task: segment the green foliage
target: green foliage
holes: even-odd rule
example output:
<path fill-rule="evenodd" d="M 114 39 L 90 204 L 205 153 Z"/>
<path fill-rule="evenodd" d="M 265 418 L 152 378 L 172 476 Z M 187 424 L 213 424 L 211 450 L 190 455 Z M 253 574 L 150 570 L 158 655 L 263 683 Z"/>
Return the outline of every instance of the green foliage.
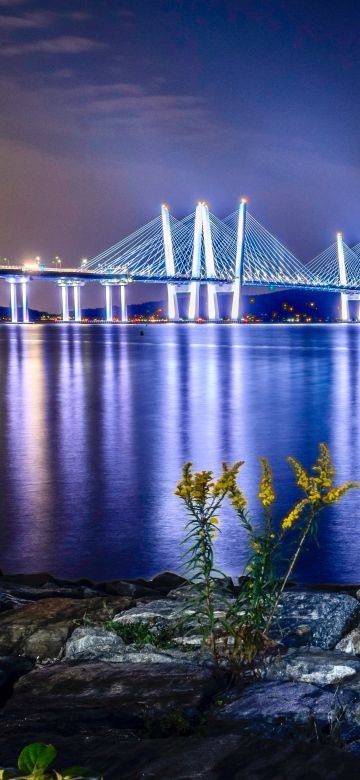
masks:
<path fill-rule="evenodd" d="M 287 458 L 295 474 L 296 483 L 303 495 L 276 528 L 273 521 L 272 509 L 276 499 L 271 468 L 266 458 L 261 458 L 261 476 L 257 497 L 265 514 L 261 531 L 256 528 L 247 510 L 247 500 L 237 484 L 237 478 L 242 461 L 230 466 L 223 462 L 221 476 L 216 481 L 211 471 L 193 472 L 191 462 L 183 465 L 182 476 L 175 492 L 184 503 L 189 516 L 183 541 L 185 548 L 185 573 L 190 576 L 190 597 L 187 605 L 193 609 L 204 644 L 210 648 L 217 666 L 221 655 L 235 665 L 251 664 L 257 655 L 270 644 L 268 633 L 281 595 L 308 537 L 315 532 L 317 519 L 323 508 L 337 502 L 351 489 L 360 487 L 359 483 L 347 482 L 339 486 L 334 485 L 335 469 L 332 463 L 328 446 L 320 444 L 318 457 L 309 474 L 295 458 Z M 230 501 L 248 538 L 250 554 L 236 599 L 222 598 L 222 608 L 226 615 L 216 620 L 216 577 L 221 574 L 214 564 L 214 544 L 219 528 L 218 514 L 226 497 Z M 286 573 L 281 579 L 278 574 L 278 563 L 280 559 L 287 562 Z M 289 553 L 288 535 L 291 530 L 293 536 L 293 551 Z"/>
<path fill-rule="evenodd" d="M 77 780 L 94 777 L 92 773 L 81 767 L 70 767 L 59 772 L 54 769 L 49 769 L 57 755 L 57 750 L 52 744 L 48 745 L 41 743 L 33 743 L 23 748 L 18 758 L 18 770 L 0 770 L 0 780 Z"/>
<path fill-rule="evenodd" d="M 129 624 L 122 624 L 110 619 L 104 623 L 104 628 L 117 634 L 127 644 L 133 644 L 138 647 L 143 647 L 150 644 L 156 647 L 165 649 L 171 646 L 172 632 L 170 628 L 166 627 L 153 629 L 147 624 L 143 622 L 137 622 Z"/>

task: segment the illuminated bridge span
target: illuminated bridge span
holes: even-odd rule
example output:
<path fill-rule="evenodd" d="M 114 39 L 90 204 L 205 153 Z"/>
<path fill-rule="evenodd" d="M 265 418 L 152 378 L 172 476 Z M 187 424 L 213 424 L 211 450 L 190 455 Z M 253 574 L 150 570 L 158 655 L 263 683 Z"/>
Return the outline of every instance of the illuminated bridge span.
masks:
<path fill-rule="evenodd" d="M 170 214 L 167 206 L 163 205 L 159 216 L 138 230 L 76 269 L 29 269 L 17 266 L 0 268 L 0 274 L 9 282 L 12 322 L 18 322 L 18 285 L 21 284 L 22 322 L 28 322 L 28 282 L 34 279 L 53 279 L 61 288 L 62 316 L 64 321 L 69 321 L 69 290 L 72 290 L 75 321 L 81 321 L 80 290 L 83 285 L 90 282 L 99 282 L 104 286 L 106 318 L 110 323 L 113 319 L 113 292 L 119 287 L 121 320 L 127 321 L 126 291 L 129 283 L 165 283 L 167 290 L 168 319 L 179 320 L 178 294 L 187 294 L 187 319 L 192 322 L 199 318 L 200 285 L 206 285 L 208 320 L 215 321 L 219 320 L 218 298 L 221 293 L 231 293 L 228 318 L 235 322 L 241 321 L 241 302 L 243 287 L 249 287 L 321 290 L 341 293 L 341 320 L 349 320 L 348 299 L 360 299 L 360 243 L 351 249 L 344 243 L 341 233 L 337 234 L 336 242 L 307 265 L 303 264 L 247 211 L 246 199 L 242 199 L 238 210 L 221 221 L 210 212 L 205 202 L 199 202 L 194 213 L 179 221 Z"/>

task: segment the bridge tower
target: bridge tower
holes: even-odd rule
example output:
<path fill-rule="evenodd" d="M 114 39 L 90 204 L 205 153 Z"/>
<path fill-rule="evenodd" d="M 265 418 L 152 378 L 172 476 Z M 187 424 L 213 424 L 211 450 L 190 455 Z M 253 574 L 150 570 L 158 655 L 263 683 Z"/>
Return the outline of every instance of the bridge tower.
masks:
<path fill-rule="evenodd" d="M 194 235 L 192 267 L 190 287 L 190 294 L 188 314 L 188 318 L 191 322 L 199 318 L 199 299 L 200 285 L 201 263 L 201 252 L 202 230 L 202 203 L 198 203 L 195 212 Z"/>
<path fill-rule="evenodd" d="M 347 282 L 347 278 L 345 260 L 344 247 L 342 233 L 338 231 L 337 236 L 337 253 L 339 272 L 339 279 L 341 285 L 346 286 Z M 340 293 L 341 298 L 340 317 L 342 321 L 349 321 L 349 312 L 348 295 L 343 292 Z"/>
<path fill-rule="evenodd" d="M 203 203 L 202 206 L 202 227 L 204 239 L 206 276 L 209 279 L 213 278 L 215 282 L 216 275 L 210 224 L 209 211 L 207 204 Z M 207 282 L 207 305 L 208 321 L 217 321 L 219 318 L 216 283 Z"/>
<path fill-rule="evenodd" d="M 231 314 L 231 321 L 238 322 L 241 318 L 241 300 L 242 294 L 243 272 L 244 259 L 245 241 L 246 217 L 246 208 L 247 200 L 243 197 L 240 202 L 238 220 L 235 268 Z"/>
<path fill-rule="evenodd" d="M 166 273 L 167 277 L 175 277 L 175 266 L 172 241 L 170 224 L 169 211 L 167 206 L 164 203 L 161 207 L 162 227 L 165 256 Z M 169 320 L 178 320 L 179 318 L 177 294 L 175 284 L 167 281 L 167 296 L 168 316 Z"/>
<path fill-rule="evenodd" d="M 195 218 L 192 269 L 192 279 L 190 285 L 190 297 L 188 314 L 188 318 L 191 322 L 199 318 L 199 300 L 200 286 L 202 237 L 204 237 L 205 263 L 206 275 L 208 279 L 213 279 L 213 282 L 207 282 L 207 300 L 208 318 L 211 322 L 219 319 L 216 284 L 216 275 L 213 248 L 211 233 L 209 212 L 207 204 L 203 202 L 199 202 L 196 207 Z"/>

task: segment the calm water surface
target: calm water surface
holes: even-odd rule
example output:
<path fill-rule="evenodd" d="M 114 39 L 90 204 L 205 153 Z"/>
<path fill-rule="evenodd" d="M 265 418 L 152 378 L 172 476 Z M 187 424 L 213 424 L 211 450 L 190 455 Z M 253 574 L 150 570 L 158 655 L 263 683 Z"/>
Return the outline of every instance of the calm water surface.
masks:
<path fill-rule="evenodd" d="M 355 325 L 304 326 L 211 326 L 181 325 L 147 326 L 142 337 L 138 326 L 58 326 L 1 326 L 0 331 L 0 567 L 10 571 L 48 570 L 66 577 L 88 576 L 99 579 L 150 575 L 166 568 L 180 569 L 179 543 L 184 519 L 182 507 L 173 492 L 183 461 L 192 460 L 197 468 L 219 468 L 222 460 L 245 459 L 240 481 L 252 504 L 256 509 L 256 485 L 259 474 L 258 457 L 263 454 L 272 460 L 279 496 L 279 516 L 297 496 L 285 456 L 292 454 L 310 466 L 316 456 L 318 440 L 330 444 L 340 480 L 360 477 L 360 327 Z M 360 581 L 360 495 L 352 493 L 338 506 L 322 514 L 319 549 L 314 545 L 305 555 L 297 574 L 306 581 Z M 238 574 L 244 559 L 244 537 L 231 510 L 227 510 L 218 549 L 218 563 L 228 572 Z"/>

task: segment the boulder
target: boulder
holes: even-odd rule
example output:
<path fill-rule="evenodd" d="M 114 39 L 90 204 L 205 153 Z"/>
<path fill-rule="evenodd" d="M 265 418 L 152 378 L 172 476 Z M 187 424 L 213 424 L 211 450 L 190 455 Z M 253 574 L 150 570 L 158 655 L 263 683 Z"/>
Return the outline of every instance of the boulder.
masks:
<path fill-rule="evenodd" d="M 327 649 L 334 649 L 337 644 L 359 619 L 360 615 L 360 605 L 357 599 L 345 593 L 310 592 L 304 591 L 290 591 L 283 594 L 276 612 L 271 633 L 275 638 L 280 639 L 288 646 L 297 646 L 306 644 Z"/>
<path fill-rule="evenodd" d="M 182 664 L 186 663 L 211 665 L 211 660 L 206 653 L 194 653 L 184 652 L 176 648 L 161 649 L 150 644 L 140 647 L 131 644 L 127 644 L 113 632 L 104 629 L 91 627 L 80 627 L 75 629 L 66 644 L 65 657 L 70 660 L 84 661 L 91 660 L 107 661 L 113 663 L 173 663 Z"/>
<path fill-rule="evenodd" d="M 242 726 L 245 722 L 254 730 L 260 730 L 267 734 L 274 734 L 281 735 L 290 732 L 292 736 L 299 736 L 298 727 L 304 727 L 308 728 L 308 737 L 314 737 L 316 733 L 315 723 L 321 729 L 327 727 L 334 713 L 341 712 L 347 721 L 351 721 L 352 717 L 356 718 L 356 704 L 358 700 L 358 694 L 350 690 L 344 690 L 336 691 L 301 682 L 258 682 L 245 688 L 238 697 L 226 703 L 214 713 L 213 722 L 234 728 L 238 725 Z"/>
<path fill-rule="evenodd" d="M 305 648 L 274 657 L 266 668 L 264 677 L 269 680 L 298 681 L 320 685 L 336 685 L 341 683 L 345 680 L 349 681 L 360 673 L 360 660 L 355 657 L 350 657 L 343 653 L 331 651 L 325 651 L 319 648 Z"/>
<path fill-rule="evenodd" d="M 121 613 L 115 615 L 113 620 L 123 625 L 129 625 L 139 623 L 143 623 L 149 626 L 160 625 L 174 625 L 178 624 L 187 616 L 195 615 L 195 609 L 186 609 L 184 603 L 167 599 L 162 599 L 139 605 Z"/>
<path fill-rule="evenodd" d="M 123 729 L 144 729 L 147 724 L 163 721 L 169 714 L 176 713 L 182 717 L 192 718 L 198 716 L 209 696 L 214 690 L 214 681 L 210 671 L 193 666 L 170 664 L 164 675 L 163 664 L 137 664 L 135 674 L 133 664 L 110 664 L 105 662 L 73 664 L 67 660 L 35 669 L 16 683 L 13 696 L 0 712 L 0 732 L 4 734 L 6 730 L 26 722 L 27 734 L 36 741 L 47 730 L 54 728 L 61 735 L 69 735 L 89 730 L 97 734 L 106 734 L 110 728 Z"/>
<path fill-rule="evenodd" d="M 359 627 L 356 627 L 348 634 L 341 639 L 336 646 L 336 649 L 342 652 L 347 653 L 354 655 L 360 655 L 360 631 Z"/>
<path fill-rule="evenodd" d="M 58 767 L 83 763 L 104 776 L 108 780 L 169 780 L 262 780 L 341 780 L 358 777 L 360 764 L 359 756 L 317 744 L 301 743 L 288 740 L 266 739 L 258 735 L 252 736 L 245 734 L 213 734 L 209 736 L 173 736 L 168 738 L 138 739 L 131 735 L 122 740 L 120 732 L 109 729 L 106 737 L 81 733 L 77 733 L 68 738 L 50 730 L 44 731 L 44 742 L 56 744 L 59 751 Z M 27 739 L 27 725 L 25 721 L 22 735 L 11 732 L 0 734 L 0 753 L 7 765 L 14 765 L 20 748 Z"/>
<path fill-rule="evenodd" d="M 5 655 L 16 654 L 38 659 L 57 658 L 62 654 L 66 641 L 73 629 L 86 620 L 90 620 L 94 622 L 109 619 L 108 610 L 124 609 L 131 604 L 130 600 L 122 597 L 112 598 L 97 597 L 89 599 L 68 599 L 60 598 L 40 600 L 14 610 L 0 614 L 0 653 Z"/>

